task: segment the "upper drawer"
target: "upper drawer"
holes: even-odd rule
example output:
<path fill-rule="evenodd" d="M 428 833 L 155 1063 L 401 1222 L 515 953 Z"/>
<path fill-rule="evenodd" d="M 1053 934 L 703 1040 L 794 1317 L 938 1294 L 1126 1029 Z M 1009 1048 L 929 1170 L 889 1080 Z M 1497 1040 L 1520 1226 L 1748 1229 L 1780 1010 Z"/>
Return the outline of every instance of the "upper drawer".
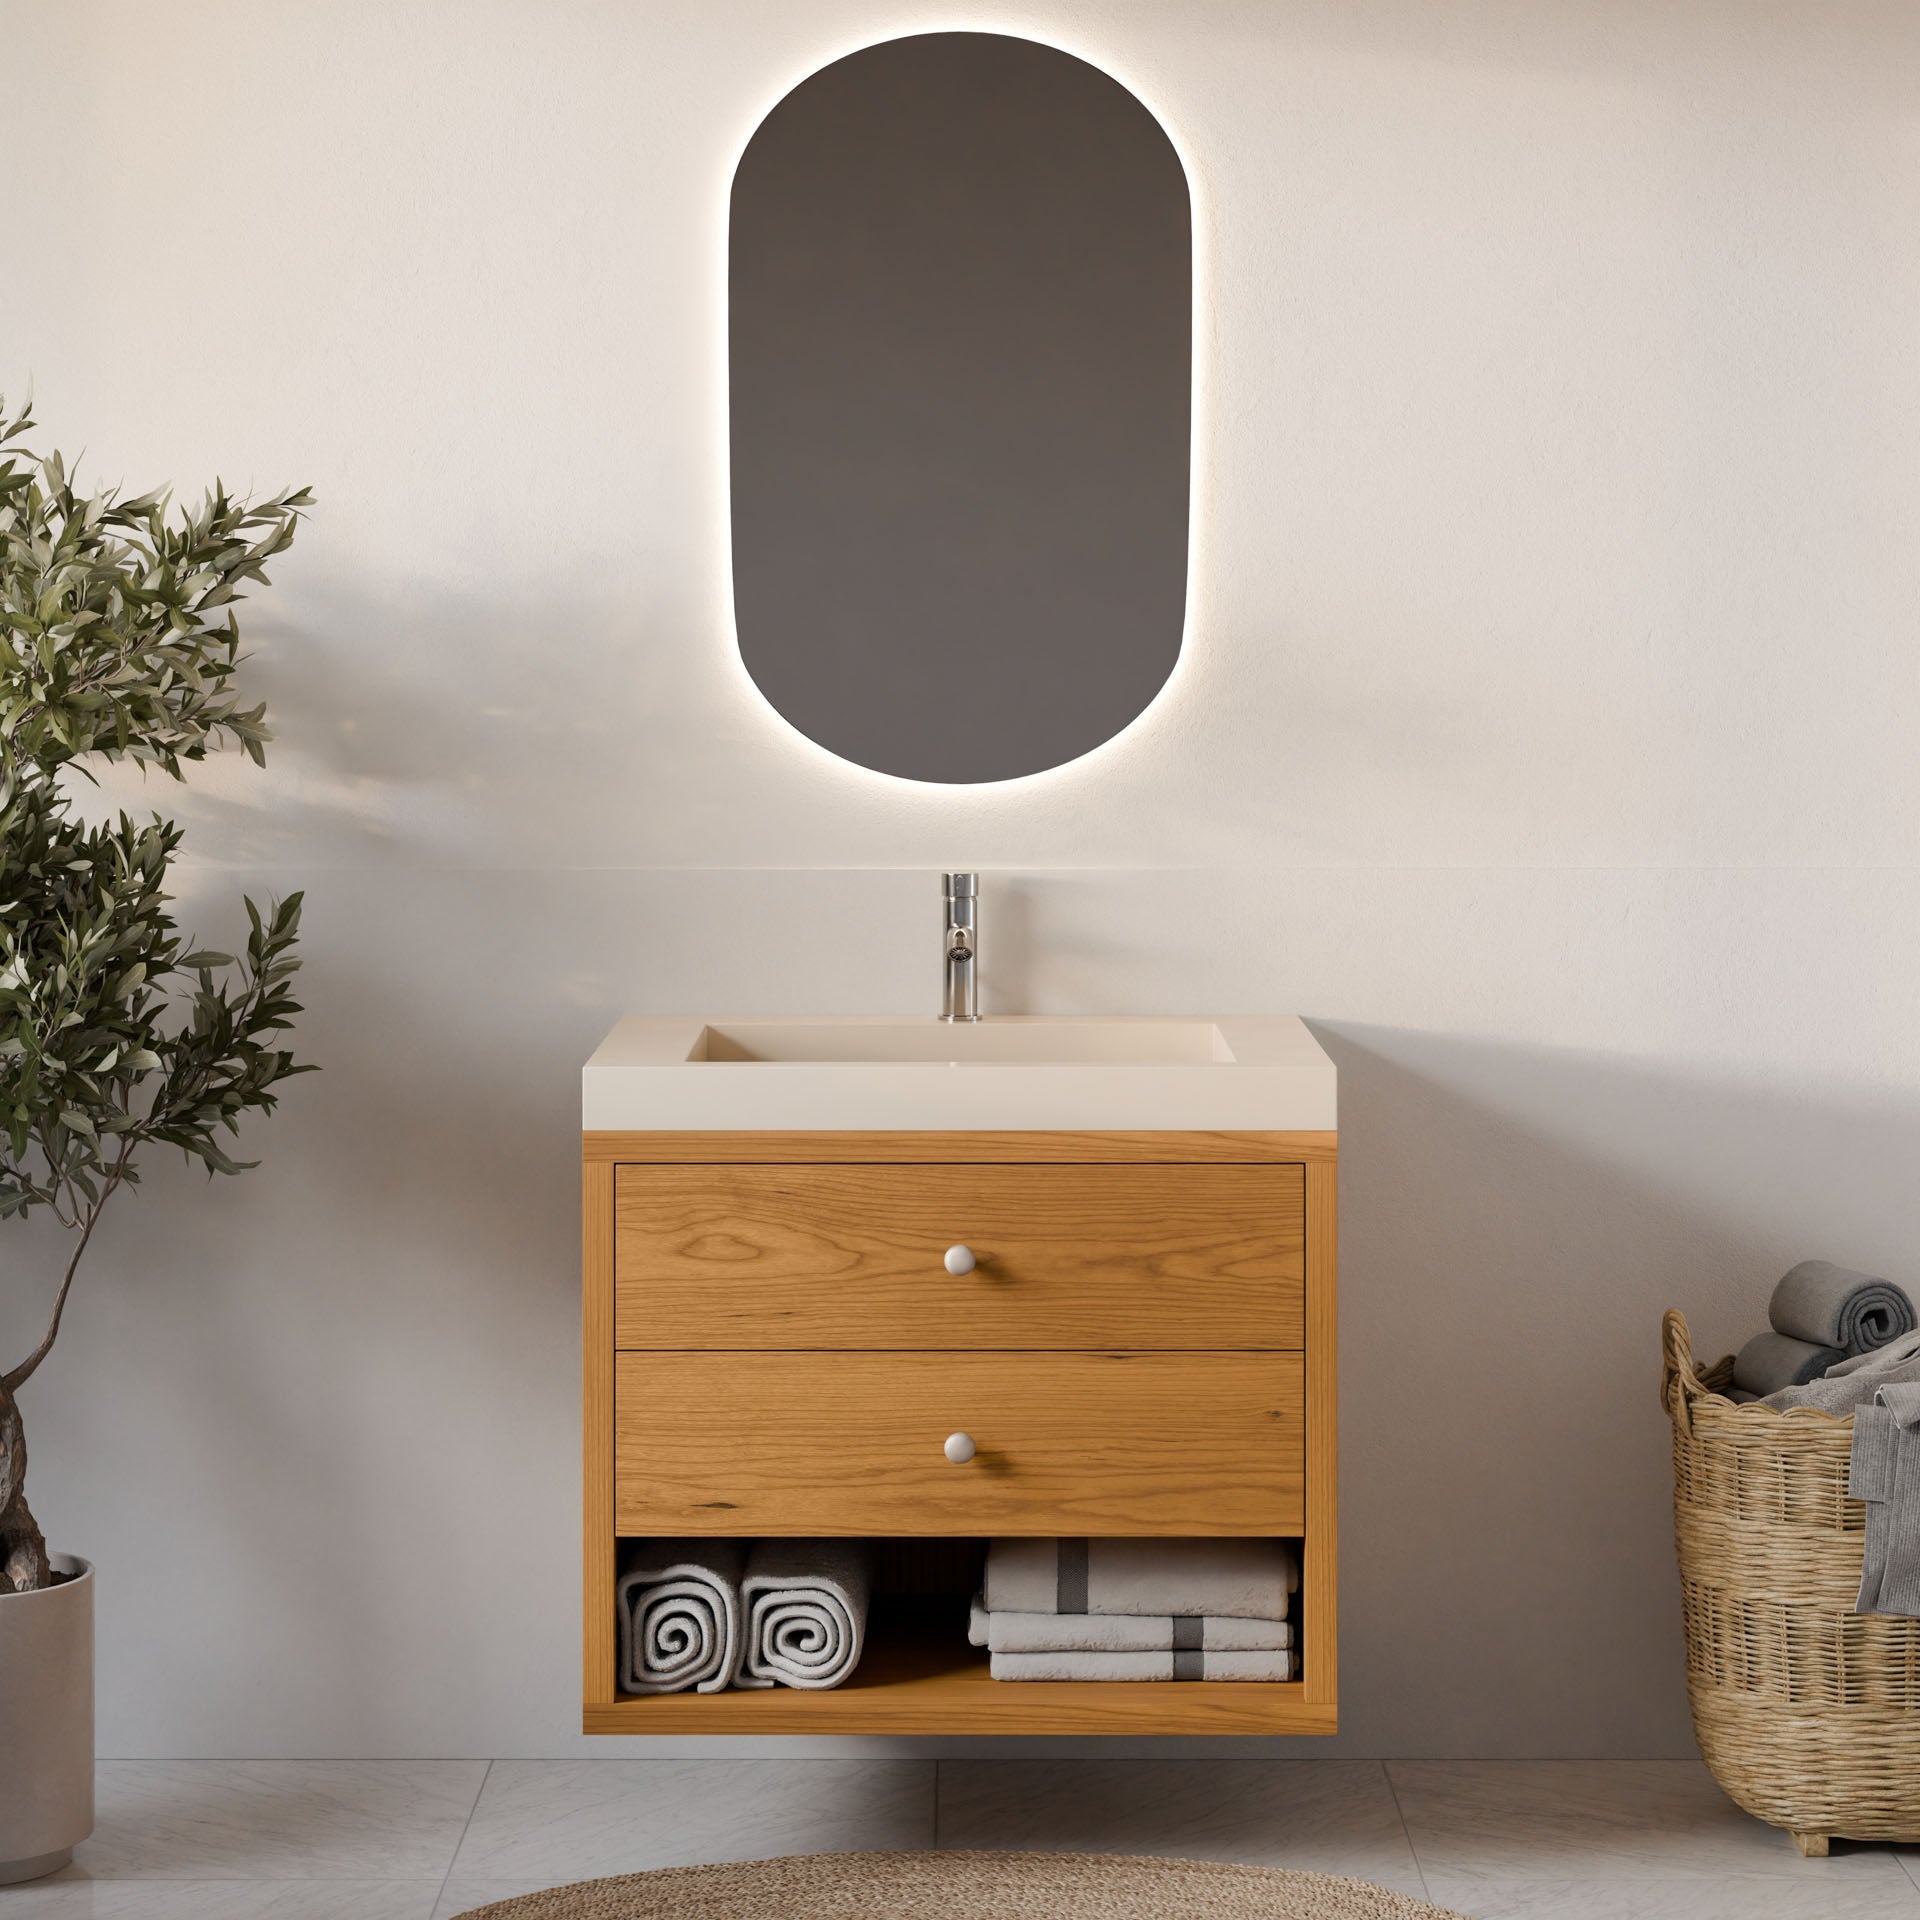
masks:
<path fill-rule="evenodd" d="M 1298 1349 L 1303 1341 L 1304 1180 L 1299 1165 L 770 1165 L 620 1166 L 617 1179 L 616 1342 L 621 1349 Z M 978 1261 L 971 1273 L 949 1275 L 943 1256 L 959 1244 Z"/>

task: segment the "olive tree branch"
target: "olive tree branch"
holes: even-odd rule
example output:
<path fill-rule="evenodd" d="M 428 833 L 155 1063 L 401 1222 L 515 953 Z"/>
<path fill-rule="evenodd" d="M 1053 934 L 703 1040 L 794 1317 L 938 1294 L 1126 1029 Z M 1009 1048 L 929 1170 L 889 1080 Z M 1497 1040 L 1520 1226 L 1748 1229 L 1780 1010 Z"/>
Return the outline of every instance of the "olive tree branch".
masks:
<path fill-rule="evenodd" d="M 131 1140 L 124 1140 L 100 1194 L 78 1224 L 78 1238 L 60 1283 L 47 1329 L 41 1341 L 28 1357 L 0 1378 L 0 1389 L 11 1395 L 26 1383 L 51 1351 L 59 1331 L 65 1306 L 76 1274 L 95 1226 L 108 1199 L 122 1182 L 132 1146 Z"/>

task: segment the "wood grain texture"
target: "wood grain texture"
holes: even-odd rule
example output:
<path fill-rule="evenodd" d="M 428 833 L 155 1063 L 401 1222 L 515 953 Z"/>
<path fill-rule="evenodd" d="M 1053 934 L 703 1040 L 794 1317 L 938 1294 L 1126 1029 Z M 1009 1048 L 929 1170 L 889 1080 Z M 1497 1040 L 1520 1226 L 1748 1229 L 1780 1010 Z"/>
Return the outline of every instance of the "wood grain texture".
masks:
<path fill-rule="evenodd" d="M 624 1163 L 968 1163 L 1054 1164 L 1064 1162 L 1291 1162 L 1305 1164 L 1334 1158 L 1337 1135 L 1332 1131 L 1090 1131 L 1066 1132 L 924 1131 L 675 1131 L 593 1131 L 582 1134 L 585 1160 Z"/>
<path fill-rule="evenodd" d="M 940 1634 L 906 1638 L 877 1634 L 859 1668 L 843 1687 L 820 1691 L 786 1689 L 624 1698 L 586 1708 L 582 1725 L 589 1734 L 880 1734 L 1261 1735 L 1333 1732 L 1333 1709 L 1310 1701 L 1302 1684 L 1190 1682 L 1141 1683 L 995 1682 L 989 1677 L 986 1653 L 967 1646 L 957 1623 Z"/>
<path fill-rule="evenodd" d="M 1308 1701 L 1331 1712 L 1337 1699 L 1337 1247 L 1336 1167 L 1324 1161 L 1306 1168 L 1307 1327 L 1306 1332 L 1306 1529 L 1302 1555 L 1302 1676 Z"/>
<path fill-rule="evenodd" d="M 615 1515 L 620 1534 L 855 1535 L 1300 1534 L 1303 1514 L 1303 1376 L 1297 1354 L 846 1353 L 832 1355 L 747 1353 L 620 1354 L 616 1363 Z M 957 1429 L 973 1435 L 979 1456 L 962 1466 L 945 1460 L 942 1442 Z"/>
<path fill-rule="evenodd" d="M 614 1280 L 614 1180 L 611 1165 L 590 1163 L 584 1170 L 582 1232 L 583 1262 L 582 1327 L 583 1367 L 582 1429 L 583 1449 L 583 1697 L 588 1708 L 615 1700 L 615 1647 L 614 1392 L 613 1302 Z"/>
<path fill-rule="evenodd" d="M 1303 1331 L 1304 1179 L 1299 1165 L 816 1166 L 621 1166 L 617 1172 L 616 1339 L 622 1349 L 1298 1349 Z M 964 1277 L 947 1274 L 942 1255 L 957 1242 L 969 1246 L 980 1264 Z"/>

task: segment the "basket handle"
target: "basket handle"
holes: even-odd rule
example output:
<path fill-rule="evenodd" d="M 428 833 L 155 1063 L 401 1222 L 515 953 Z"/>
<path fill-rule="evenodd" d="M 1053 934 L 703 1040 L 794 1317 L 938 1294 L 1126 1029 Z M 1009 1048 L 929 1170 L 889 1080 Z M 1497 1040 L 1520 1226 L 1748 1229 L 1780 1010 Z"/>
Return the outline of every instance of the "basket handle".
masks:
<path fill-rule="evenodd" d="M 1662 1402 L 1672 1419 L 1687 1437 L 1692 1437 L 1692 1407 L 1694 1402 L 1711 1393 L 1694 1363 L 1689 1327 L 1684 1314 L 1676 1309 L 1669 1309 L 1663 1314 L 1662 1327 L 1663 1360 Z"/>

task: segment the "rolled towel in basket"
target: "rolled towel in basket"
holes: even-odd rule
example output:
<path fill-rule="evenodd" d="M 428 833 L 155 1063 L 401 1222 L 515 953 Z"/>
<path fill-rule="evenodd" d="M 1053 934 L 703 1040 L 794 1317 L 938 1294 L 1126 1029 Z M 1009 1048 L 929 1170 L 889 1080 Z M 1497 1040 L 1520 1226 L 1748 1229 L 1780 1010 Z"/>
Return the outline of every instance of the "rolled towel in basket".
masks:
<path fill-rule="evenodd" d="M 854 1671 L 862 1654 L 871 1587 L 870 1554 L 866 1542 L 853 1539 L 769 1539 L 756 1542 L 748 1557 L 742 1592 L 745 1615 L 745 1656 L 737 1683 L 744 1688 L 765 1688 L 780 1684 L 805 1690 L 837 1687 Z"/>
<path fill-rule="evenodd" d="M 969 1643 L 998 1652 L 1123 1651 L 1156 1652 L 1183 1650 L 1268 1652 L 1289 1649 L 1293 1630 L 1287 1621 L 1212 1616 L 1088 1615 L 990 1612 L 978 1597 L 971 1606 Z"/>
<path fill-rule="evenodd" d="M 1292 1663 L 1290 1651 L 1249 1652 L 1179 1651 L 1149 1652 L 1056 1650 L 1047 1652 L 994 1652 L 989 1661 L 990 1678 L 1000 1681 L 1148 1681 L 1193 1680 L 1280 1682 L 1291 1678 Z"/>
<path fill-rule="evenodd" d="M 1768 1331 L 1755 1336 L 1735 1356 L 1733 1384 L 1757 1398 L 1817 1379 L 1849 1356 L 1838 1346 L 1813 1344 L 1777 1331 Z"/>
<path fill-rule="evenodd" d="M 992 1611 L 1062 1614 L 1200 1615 L 1276 1620 L 1286 1616 L 1288 1596 L 1298 1584 L 1297 1560 L 1290 1542 L 1261 1538 L 1156 1539 L 1111 1537 L 1086 1539 L 997 1539 L 990 1544 L 986 1570 L 985 1605 Z"/>
<path fill-rule="evenodd" d="M 1920 1326 L 1914 1303 L 1902 1288 L 1884 1279 L 1819 1260 L 1807 1260 L 1790 1269 L 1777 1284 L 1768 1309 L 1774 1331 L 1818 1348 L 1842 1348 L 1844 1357 L 1874 1350 Z M 1780 1381 L 1775 1386 L 1801 1383 Z"/>
<path fill-rule="evenodd" d="M 743 1542 L 726 1539 L 665 1539 L 634 1543 L 628 1550 L 616 1588 L 619 1687 L 627 1693 L 718 1692 L 734 1679 L 742 1648 L 742 1573 L 746 1553 Z"/>

